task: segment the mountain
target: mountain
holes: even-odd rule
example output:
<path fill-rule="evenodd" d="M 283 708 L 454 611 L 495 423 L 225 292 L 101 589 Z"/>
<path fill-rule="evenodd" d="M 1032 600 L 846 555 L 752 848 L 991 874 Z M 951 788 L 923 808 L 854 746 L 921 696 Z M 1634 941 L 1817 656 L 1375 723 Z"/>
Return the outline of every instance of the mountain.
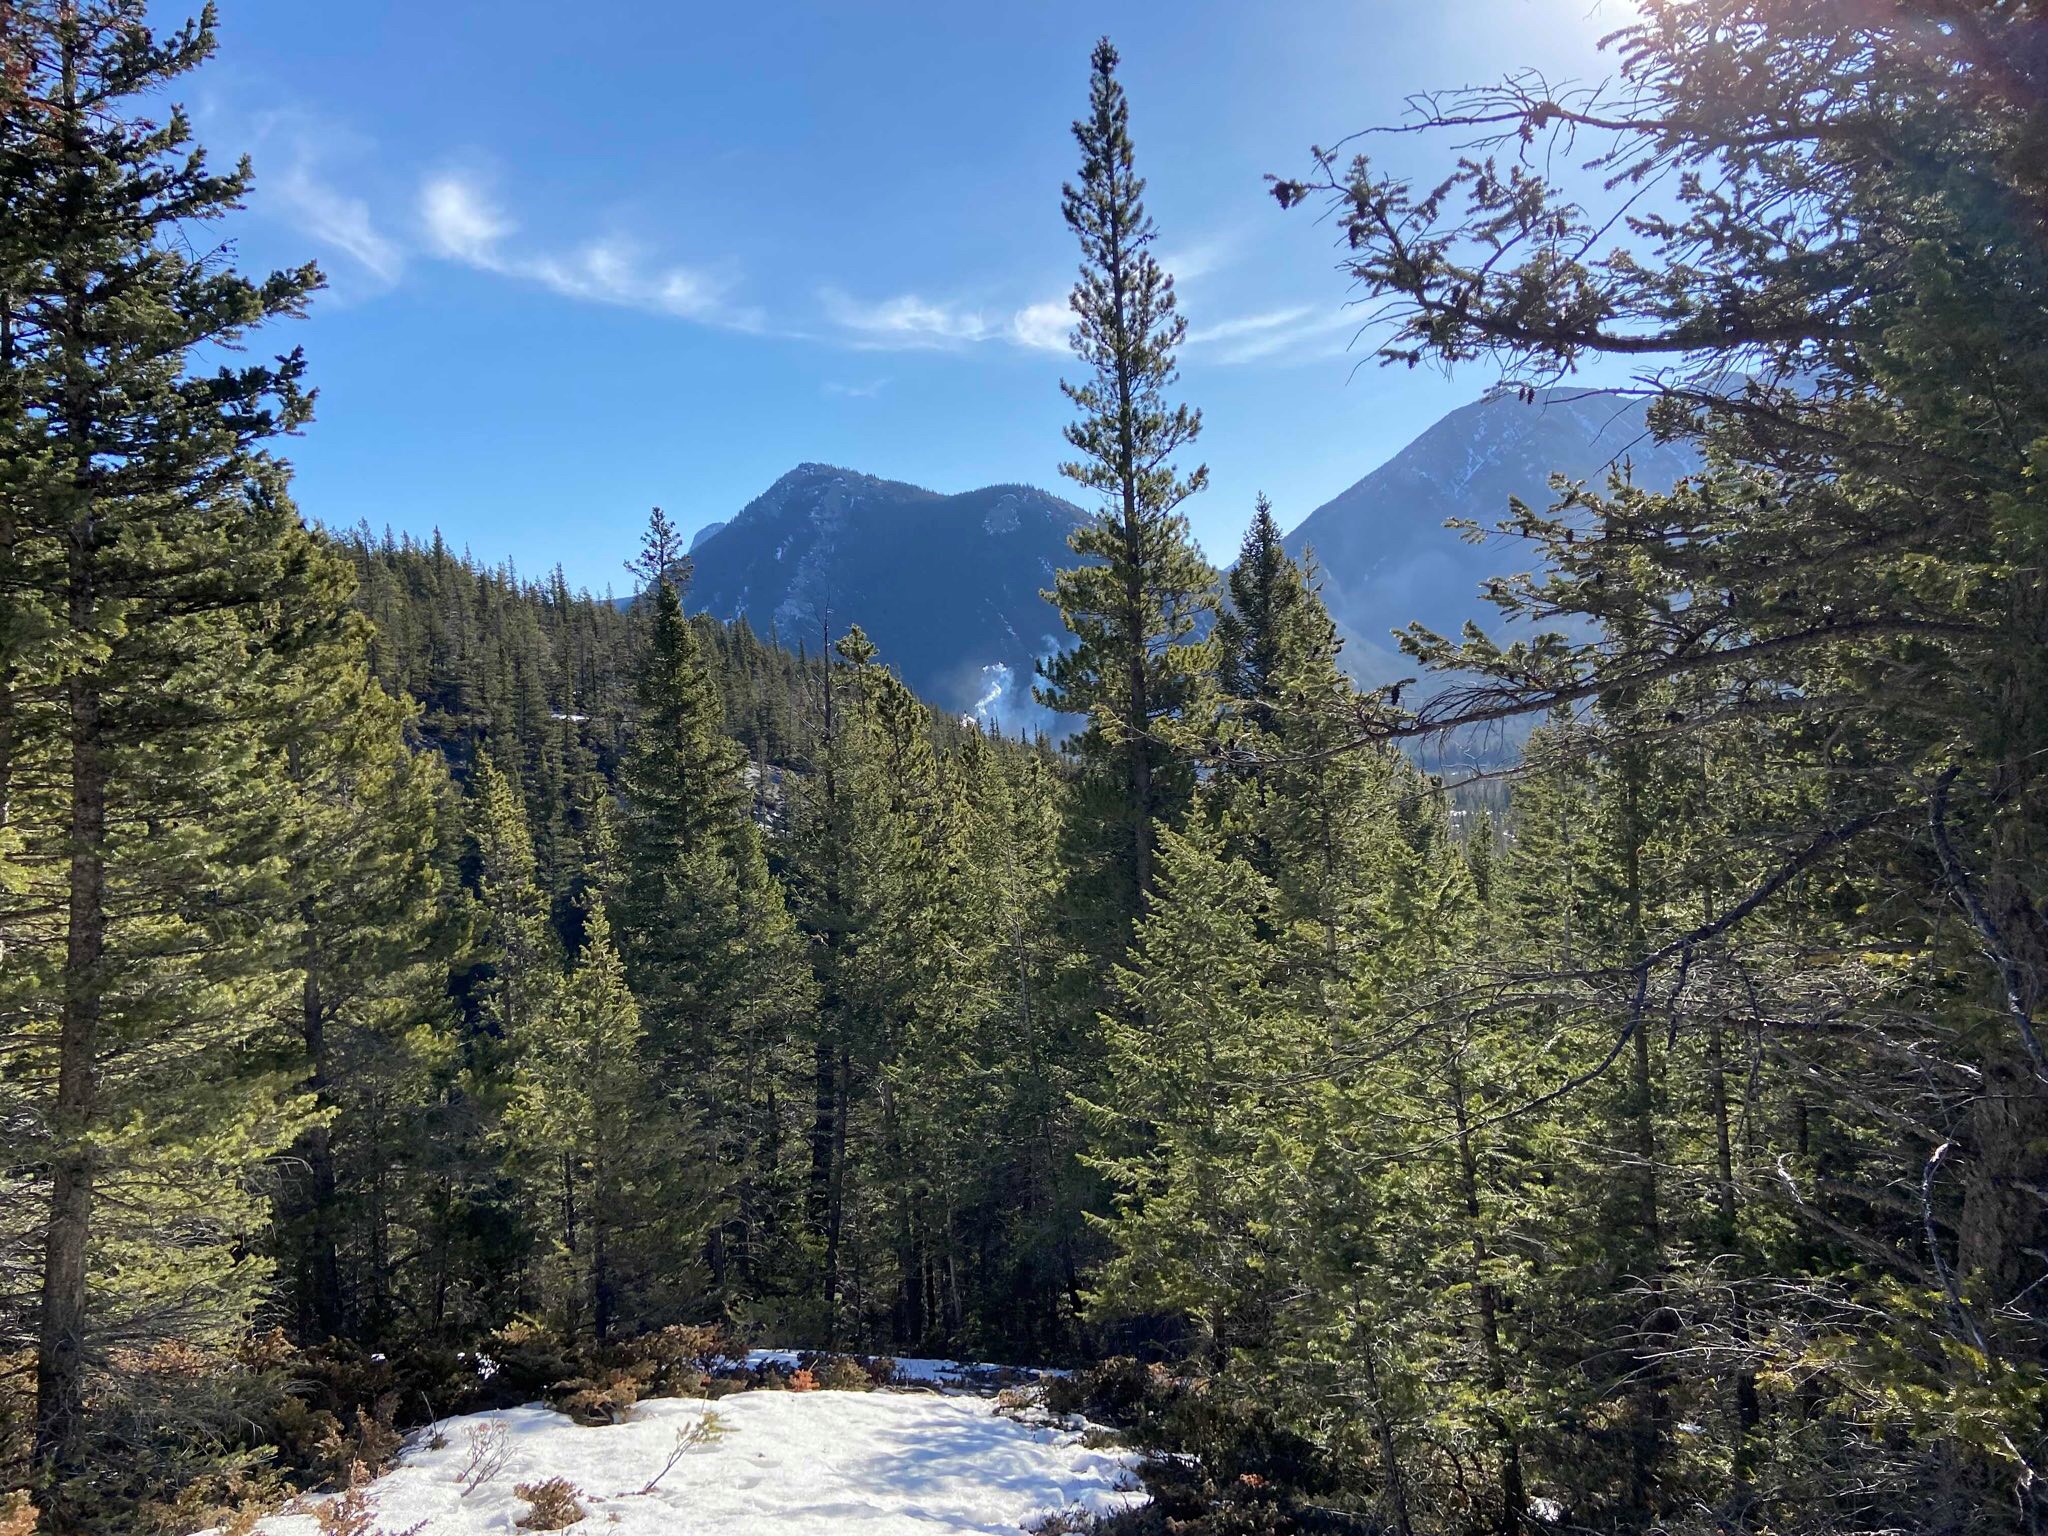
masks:
<path fill-rule="evenodd" d="M 1039 595 L 1072 557 L 1066 539 L 1087 515 L 1072 503 L 1027 485 L 997 485 L 950 495 L 829 465 L 805 462 L 725 522 L 708 525 L 693 540 L 690 607 L 816 651 L 828 616 L 834 639 L 857 622 L 912 687 L 935 707 L 1019 727 L 1056 724 L 1030 698 L 1035 664 L 1067 640 L 1060 614 Z M 1371 686 L 1414 672 L 1388 633 L 1414 619 L 1453 635 L 1469 617 L 1493 627 L 1498 613 L 1477 596 L 1483 580 L 1527 565 L 1527 547 L 1500 539 L 1473 546 L 1442 524 L 1455 516 L 1490 525 L 1505 515 L 1513 495 L 1544 506 L 1552 472 L 1595 481 L 1625 458 L 1638 483 L 1662 488 L 1698 467 L 1690 445 L 1661 445 L 1648 436 L 1642 400 L 1581 390 L 1551 390 L 1529 404 L 1502 397 L 1453 410 L 1376 470 L 1310 514 L 1285 539 L 1290 553 L 1314 552 L 1330 609 L 1346 635 L 1345 664 Z"/>
<path fill-rule="evenodd" d="M 828 617 L 834 639 L 857 622 L 911 687 L 934 706 L 998 721 L 1008 730 L 1043 720 L 1030 695 L 1035 662 L 1057 647 L 1065 633 L 1059 613 L 1041 597 L 1057 569 L 1073 560 L 1067 537 L 1087 516 L 1069 502 L 1025 485 L 997 485 L 950 496 L 828 465 L 803 463 L 693 547 L 689 607 L 730 620 L 743 616 L 764 636 L 772 630 L 784 645 L 819 647 L 822 619 Z"/>
<path fill-rule="evenodd" d="M 692 554 L 710 538 L 727 525 L 726 521 L 720 520 L 705 524 L 696 531 L 692 538 L 689 549 Z"/>
<path fill-rule="evenodd" d="M 1511 398 L 1483 400 L 1450 412 L 1377 469 L 1308 515 L 1283 541 L 1292 555 L 1312 550 L 1322 571 L 1324 598 L 1346 636 L 1345 665 L 1363 684 L 1378 685 L 1417 672 L 1388 633 L 1414 620 L 1454 637 L 1468 618 L 1497 631 L 1499 611 L 1477 595 L 1483 580 L 1528 567 L 1532 551 L 1523 543 L 1496 537 L 1476 546 L 1442 525 L 1451 517 L 1471 518 L 1487 528 L 1506 516 L 1511 496 L 1542 509 L 1551 499 L 1547 483 L 1552 472 L 1600 484 L 1612 464 L 1626 460 L 1636 484 L 1662 490 L 1699 467 L 1698 455 L 1689 444 L 1660 444 L 1647 434 L 1645 400 L 1613 394 L 1553 388 L 1527 404 Z"/>

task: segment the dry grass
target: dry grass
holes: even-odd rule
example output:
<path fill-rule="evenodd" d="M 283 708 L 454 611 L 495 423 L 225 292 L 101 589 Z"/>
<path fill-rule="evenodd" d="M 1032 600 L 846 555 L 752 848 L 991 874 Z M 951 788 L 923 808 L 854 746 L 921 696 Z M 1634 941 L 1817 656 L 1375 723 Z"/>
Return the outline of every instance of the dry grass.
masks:
<path fill-rule="evenodd" d="M 312 1511 L 320 1536 L 418 1536 L 426 1530 L 427 1523 L 424 1519 L 399 1532 L 388 1532 L 375 1524 L 375 1511 L 370 1502 L 365 1488 L 358 1485 L 313 1507 Z"/>
<path fill-rule="evenodd" d="M 515 1485 L 515 1493 L 531 1507 L 517 1522 L 519 1529 L 539 1531 L 561 1530 L 585 1518 L 586 1512 L 579 1500 L 579 1490 L 565 1478 L 555 1477 L 541 1482 Z"/>

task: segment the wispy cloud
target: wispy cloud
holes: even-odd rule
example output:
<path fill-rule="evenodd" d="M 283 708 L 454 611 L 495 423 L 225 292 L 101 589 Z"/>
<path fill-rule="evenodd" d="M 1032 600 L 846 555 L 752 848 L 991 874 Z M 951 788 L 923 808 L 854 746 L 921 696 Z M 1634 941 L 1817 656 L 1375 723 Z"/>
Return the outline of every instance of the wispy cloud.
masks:
<path fill-rule="evenodd" d="M 885 378 L 878 378 L 863 382 L 853 383 L 838 381 L 826 381 L 822 386 L 824 393 L 838 397 L 856 399 L 871 399 L 877 397 L 890 381 Z"/>
<path fill-rule="evenodd" d="M 282 174 L 272 179 L 270 189 L 286 204 L 301 227 L 313 238 L 343 252 L 380 284 L 396 283 L 404 269 L 404 253 L 400 244 L 377 229 L 366 200 L 345 194 L 320 177 L 310 162 L 302 160 L 289 164 Z"/>
<path fill-rule="evenodd" d="M 499 266 L 498 243 L 513 231 L 513 225 L 496 211 L 478 186 L 453 174 L 430 178 L 420 189 L 420 216 L 431 249 L 443 257 L 494 270 Z"/>
<path fill-rule="evenodd" d="M 1157 259 L 1179 285 L 1195 282 L 1235 262 L 1243 241 L 1237 234 L 1220 234 L 1202 238 L 1189 245 L 1160 251 Z"/>
<path fill-rule="evenodd" d="M 1231 365 L 1269 360 L 1304 361 L 1341 354 L 1360 320 L 1347 310 L 1295 305 L 1234 317 L 1202 327 L 1190 326 L 1185 345 L 1209 362 Z"/>
<path fill-rule="evenodd" d="M 543 249 L 524 238 L 516 221 L 502 210 L 476 178 L 449 171 L 429 178 L 420 188 L 419 217 L 429 248 L 440 257 L 506 278 L 532 282 L 568 299 L 633 308 L 739 329 L 760 329 L 762 322 L 758 311 L 728 303 L 732 283 L 695 267 L 648 262 L 638 244 L 616 237 L 592 238 L 563 250 Z"/>
<path fill-rule="evenodd" d="M 899 349 L 947 348 L 989 339 L 991 328 L 983 314 L 946 301 L 928 301 L 917 295 L 908 293 L 873 302 L 858 301 L 840 289 L 826 288 L 818 295 L 826 318 L 856 344 Z"/>
<path fill-rule="evenodd" d="M 817 295 L 821 324 L 770 323 L 760 309 L 735 303 L 732 277 L 698 266 L 660 260 L 641 243 L 616 234 L 576 238 L 538 237 L 498 199 L 485 176 L 449 168 L 418 180 L 412 218 L 380 216 L 372 200 L 346 187 L 329 171 L 333 156 L 362 161 L 371 147 L 342 128 L 279 111 L 257 125 L 273 166 L 264 186 L 275 207 L 372 289 L 393 286 L 421 256 L 538 287 L 568 300 L 633 309 L 728 329 L 812 339 L 867 351 L 961 350 L 995 343 L 1029 352 L 1065 354 L 1074 318 L 1064 295 L 1014 306 L 978 304 L 906 291 L 868 301 L 831 286 Z M 1215 365 L 1302 361 L 1341 353 L 1356 323 L 1346 311 L 1291 304 L 1191 326 L 1186 342 L 1191 357 Z M 1159 255 L 1178 282 L 1191 283 L 1237 261 L 1242 239 L 1225 233 Z M 823 384 L 826 393 L 850 399 L 875 397 L 887 380 Z"/>
<path fill-rule="evenodd" d="M 995 340 L 1032 350 L 1065 351 L 1070 314 L 1065 301 L 1042 301 L 1015 310 L 974 308 L 955 301 L 930 300 L 911 292 L 875 301 L 859 301 L 838 288 L 825 288 L 818 295 L 825 317 L 844 342 L 857 347 L 888 350 L 954 349 Z"/>
<path fill-rule="evenodd" d="M 906 293 L 875 301 L 861 301 L 830 287 L 819 294 L 830 338 L 862 350 L 960 350 L 988 343 L 1003 343 L 1027 350 L 1065 354 L 1074 319 L 1067 300 L 1045 300 L 1013 310 L 992 310 Z M 1302 362 L 1341 354 L 1358 321 L 1349 311 L 1302 304 L 1281 306 L 1191 326 L 1184 343 L 1190 355 L 1208 364 L 1230 366 L 1260 362 Z"/>
<path fill-rule="evenodd" d="M 292 109 L 261 114 L 247 124 L 256 148 L 263 205 L 284 217 L 320 248 L 323 256 L 338 254 L 345 259 L 347 276 L 365 279 L 371 288 L 384 289 L 401 279 L 407 258 L 403 242 L 380 226 L 367 199 L 343 190 L 330 176 L 333 158 L 361 158 L 369 146 L 344 127 Z"/>

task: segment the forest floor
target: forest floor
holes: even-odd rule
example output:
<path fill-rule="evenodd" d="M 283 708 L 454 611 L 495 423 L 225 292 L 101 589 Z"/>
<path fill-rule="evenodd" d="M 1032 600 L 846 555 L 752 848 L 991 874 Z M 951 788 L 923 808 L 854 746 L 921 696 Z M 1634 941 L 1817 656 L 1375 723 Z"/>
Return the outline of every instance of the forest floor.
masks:
<path fill-rule="evenodd" d="M 1041 1412 L 1004 1412 L 988 1397 L 930 1390 L 749 1392 L 710 1402 L 694 1399 L 646 1399 L 624 1424 L 588 1428 L 539 1405 L 448 1419 L 414 1435 L 395 1467 L 368 1485 L 362 1536 L 397 1536 L 415 1527 L 425 1536 L 500 1536 L 533 1519 L 533 1503 L 516 1490 L 560 1477 L 572 1484 L 584 1517 L 559 1528 L 595 1536 L 706 1536 L 771 1531 L 837 1536 L 937 1536 L 941 1533 L 1014 1533 L 1048 1515 L 1072 1509 L 1105 1514 L 1144 1501 L 1132 1453 L 1107 1447 L 1079 1421 L 1052 1422 Z M 318 1498 L 255 1525 L 260 1536 L 318 1536 Z M 937 1385 L 973 1369 L 916 1360 L 902 1375 Z M 709 1412 L 718 1431 L 677 1453 Z M 474 1477 L 477 1456 L 500 1463 L 479 1481 Z"/>

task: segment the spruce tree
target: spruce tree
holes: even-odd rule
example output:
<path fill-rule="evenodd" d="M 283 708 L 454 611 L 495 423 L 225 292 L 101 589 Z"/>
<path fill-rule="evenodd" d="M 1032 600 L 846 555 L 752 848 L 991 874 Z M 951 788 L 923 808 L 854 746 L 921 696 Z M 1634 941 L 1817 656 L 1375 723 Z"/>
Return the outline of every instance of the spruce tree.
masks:
<path fill-rule="evenodd" d="M 1222 1369 L 1238 1346 L 1256 1341 L 1266 1328 L 1270 1190 L 1260 1187 L 1261 1142 L 1273 1134 L 1280 1102 L 1263 1087 L 1307 1066 L 1318 1029 L 1285 985 L 1281 951 L 1271 938 L 1274 891 L 1252 867 L 1223 853 L 1214 833 L 1199 823 L 1188 832 L 1163 834 L 1160 900 L 1142 925 L 1130 965 L 1117 973 L 1126 1006 L 1107 1018 L 1108 1056 L 1105 1091 L 1088 1105 L 1101 1149 L 1090 1156 L 1116 1191 L 1115 1255 L 1097 1275 L 1094 1304 L 1099 1315 L 1179 1315 L 1197 1335 L 1196 1355 L 1207 1369 Z"/>
<path fill-rule="evenodd" d="M 249 167 L 217 173 L 191 144 L 186 116 L 142 103 L 212 52 L 211 15 L 156 38 L 136 0 L 33 0 L 8 9 L 4 271 L 0 271 L 0 429 L 9 470 L 3 533 L 9 616 L 0 641 L 11 872 L 5 988 L 17 1017 L 5 1077 L 33 1089 L 36 1232 L 35 1457 L 62 1522 L 139 1469 L 114 1445 L 95 1453 L 92 1438 L 129 1393 L 159 1390 L 140 1345 L 181 1340 L 213 1350 L 233 1340 L 265 1271 L 239 1239 L 254 1224 L 248 1170 L 292 1142 L 307 1125 L 289 997 L 297 988 L 294 901 L 287 865 L 288 741 L 360 641 L 345 625 L 347 580 L 302 528 L 264 441 L 308 419 L 300 357 L 208 369 L 198 353 L 233 346 L 264 320 L 298 313 L 320 279 L 311 267 L 248 280 L 193 236 L 243 200 Z"/>
<path fill-rule="evenodd" d="M 1311 585 L 1286 551 L 1268 499 L 1261 494 L 1226 583 L 1226 599 L 1214 625 L 1218 685 L 1226 698 L 1242 702 L 1242 711 L 1255 728 L 1270 731 L 1291 643 L 1317 643 L 1316 622 L 1307 612 Z"/>
<path fill-rule="evenodd" d="M 1199 412 L 1167 401 L 1187 323 L 1177 310 L 1173 282 L 1152 251 L 1158 231 L 1142 203 L 1116 49 L 1104 38 L 1092 51 L 1089 112 L 1072 129 L 1083 156 L 1079 181 L 1063 188 L 1063 213 L 1082 250 L 1082 270 L 1072 295 L 1075 354 L 1090 371 L 1084 383 L 1061 385 L 1081 415 L 1065 431 L 1078 456 L 1061 470 L 1102 500 L 1095 518 L 1071 536 L 1073 550 L 1090 561 L 1059 572 L 1050 596 L 1077 642 L 1045 666 L 1038 697 L 1051 709 L 1086 717 L 1075 746 L 1086 768 L 1081 857 L 1100 902 L 1102 941 L 1120 947 L 1146 906 L 1156 822 L 1176 823 L 1194 784 L 1190 762 L 1171 740 L 1174 727 L 1195 708 L 1206 666 L 1202 630 L 1215 605 L 1215 573 L 1198 551 L 1178 507 L 1207 482 L 1205 467 L 1181 475 L 1173 460 L 1200 432 Z"/>
<path fill-rule="evenodd" d="M 654 586 L 639 685 L 639 710 L 621 774 L 626 809 L 620 832 L 620 880 L 614 904 L 629 981 L 640 1003 L 649 1049 L 668 1085 L 671 1110 L 684 1141 L 702 1146 L 715 1185 L 710 1193 L 678 1183 L 669 1200 L 676 1242 L 702 1240 L 714 1287 L 742 1294 L 752 1289 L 793 1239 L 787 1168 L 789 1047 L 814 1001 L 801 943 L 769 868 L 743 752 L 724 732 L 725 715 L 697 627 L 685 618 L 674 581 L 664 574 Z M 659 525 L 650 536 L 650 555 L 665 549 Z"/>
<path fill-rule="evenodd" d="M 540 1290 L 546 1314 L 559 1320 L 564 1338 L 591 1337 L 601 1343 L 609 1336 L 621 1309 L 617 1275 L 621 1237 L 630 1236 L 650 1165 L 674 1149 L 657 1150 L 655 1103 L 642 1049 L 639 1014 L 611 939 L 601 895 L 596 895 L 584 916 L 584 946 L 552 1009 L 534 1021 L 519 1044 L 506 1117 L 514 1158 L 533 1187 L 533 1202 L 544 1243 Z"/>
<path fill-rule="evenodd" d="M 327 704 L 286 754 L 295 820 L 290 856 L 296 876 L 301 984 L 297 1018 L 320 1116 L 284 1163 L 276 1217 L 300 1337 L 314 1342 L 389 1321 L 385 1233 L 369 1229 L 396 1203 L 389 1193 L 417 1167 L 418 1112 L 426 1108 L 430 1075 L 452 1044 L 447 986 L 462 934 L 436 859 L 443 771 L 437 757 L 412 755 L 403 735 L 407 714 L 356 666 L 335 672 Z M 357 1174 L 382 1198 L 364 1201 Z"/>

